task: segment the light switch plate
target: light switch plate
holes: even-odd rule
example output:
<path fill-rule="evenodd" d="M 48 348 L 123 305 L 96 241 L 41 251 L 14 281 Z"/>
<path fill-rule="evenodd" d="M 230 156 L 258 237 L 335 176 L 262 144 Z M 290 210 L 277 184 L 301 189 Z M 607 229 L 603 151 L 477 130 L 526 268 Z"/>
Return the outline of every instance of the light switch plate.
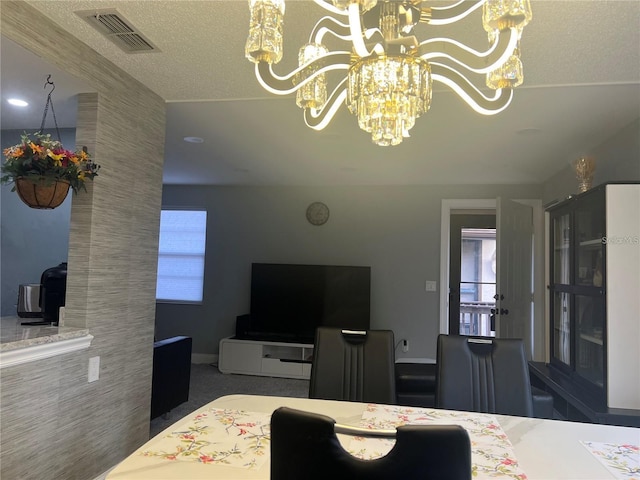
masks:
<path fill-rule="evenodd" d="M 426 281 L 425 284 L 425 290 L 429 292 L 433 292 L 437 291 L 437 282 L 435 281 Z"/>
<path fill-rule="evenodd" d="M 88 379 L 89 384 L 90 383 L 98 380 L 99 378 L 100 360 L 100 356 L 97 356 L 89 358 Z"/>

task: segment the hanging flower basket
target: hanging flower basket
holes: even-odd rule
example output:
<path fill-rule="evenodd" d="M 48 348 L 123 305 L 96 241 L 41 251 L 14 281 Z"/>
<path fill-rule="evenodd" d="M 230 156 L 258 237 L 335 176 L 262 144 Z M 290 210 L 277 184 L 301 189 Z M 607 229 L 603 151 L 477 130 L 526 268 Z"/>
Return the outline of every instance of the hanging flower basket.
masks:
<path fill-rule="evenodd" d="M 86 190 L 85 182 L 87 178 L 92 180 L 97 174 L 99 167 L 91 161 L 86 149 L 76 152 L 67 151 L 59 141 L 53 140 L 49 134 L 45 135 L 38 132 L 31 135 L 23 134 L 21 143 L 3 150 L 6 160 L 2 167 L 2 175 L 0 183 L 14 183 L 13 191 L 17 191 L 21 199 L 32 208 L 57 208 L 65 199 L 70 187 L 76 194 L 82 189 Z"/>
<path fill-rule="evenodd" d="M 47 181 L 44 177 L 36 181 L 20 177 L 15 180 L 15 188 L 20 199 L 27 205 L 32 208 L 39 209 L 53 209 L 62 204 L 67 196 L 71 185 L 68 181 L 62 180 Z"/>
<path fill-rule="evenodd" d="M 85 181 L 98 175 L 99 166 L 92 162 L 86 148 L 75 152 L 65 149 L 61 143 L 59 131 L 51 96 L 55 86 L 50 80 L 50 74 L 44 87 L 53 86 L 47 97 L 40 130 L 33 134 L 24 133 L 19 144 L 6 148 L 3 152 L 6 160 L 1 169 L 0 183 L 15 183 L 11 191 L 16 191 L 23 202 L 32 208 L 45 209 L 53 209 L 60 205 L 66 197 L 70 187 L 76 194 L 81 189 L 86 190 Z M 58 140 L 53 140 L 50 134 L 42 134 L 49 106 L 52 111 Z"/>

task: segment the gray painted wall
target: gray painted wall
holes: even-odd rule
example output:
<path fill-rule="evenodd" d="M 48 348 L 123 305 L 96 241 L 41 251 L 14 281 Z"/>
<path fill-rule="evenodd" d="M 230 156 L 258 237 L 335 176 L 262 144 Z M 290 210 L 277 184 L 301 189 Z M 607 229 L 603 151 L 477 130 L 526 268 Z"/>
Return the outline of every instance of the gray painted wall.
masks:
<path fill-rule="evenodd" d="M 249 312 L 250 267 L 252 262 L 351 265 L 372 266 L 371 304 L 371 327 L 393 329 L 396 339 L 407 338 L 410 343 L 410 352 L 398 356 L 435 358 L 437 335 L 439 331 L 439 292 L 425 292 L 425 280 L 440 280 L 440 230 L 441 200 L 451 198 L 541 198 L 541 186 L 532 185 L 339 187 L 313 188 L 297 187 L 189 187 L 164 185 L 163 206 L 204 206 L 208 212 L 207 249 L 205 264 L 205 298 L 202 306 L 159 304 L 156 311 L 156 337 L 161 338 L 177 335 L 189 335 L 194 337 L 194 352 L 216 354 L 220 339 L 234 334 L 236 316 Z M 306 221 L 305 210 L 312 201 L 322 201 L 330 207 L 330 219 L 324 226 L 313 226 Z"/>
<path fill-rule="evenodd" d="M 0 316 L 16 315 L 16 304 L 19 284 L 40 282 L 40 275 L 44 270 L 68 259 L 69 230 L 72 198 L 73 194 L 72 190 L 61 206 L 52 210 L 41 210 L 30 208 L 21 201 L 16 192 L 12 192 L 13 184 L 0 186 L 0 244 L 1 248 L 0 263 L 0 297 L 1 303 Z M 3 130 L 0 134 L 2 149 L 20 143 L 22 131 L 14 130 Z M 61 142 L 66 148 L 75 149 L 75 129 L 60 129 Z M 50 131 L 45 129 L 45 133 L 51 133 L 55 139 L 55 131 Z"/>
<path fill-rule="evenodd" d="M 149 438 L 152 355 L 159 215 L 161 201 L 165 111 L 163 100 L 23 2 L 1 1 L 1 34 L 84 82 L 97 93 L 79 95 L 76 136 L 77 144 L 86 145 L 101 167 L 100 175 L 89 187 L 89 192 L 73 197 L 69 230 L 66 325 L 87 327 L 94 338 L 89 349 L 0 370 L 0 478 L 34 480 L 91 480 L 121 460 Z M 87 381 L 88 359 L 100 356 L 100 379 L 92 384 Z M 38 223 L 32 225 L 34 235 L 43 234 Z"/>
<path fill-rule="evenodd" d="M 397 339 L 410 339 L 410 352 L 398 356 L 434 358 L 439 315 L 439 294 L 424 292 L 424 280 L 439 280 L 441 199 L 464 198 L 542 198 L 544 203 L 576 193 L 578 183 L 568 163 L 567 168 L 541 185 L 507 186 L 450 186 L 298 188 L 270 187 L 196 187 L 164 186 L 163 206 L 205 207 L 208 211 L 207 254 L 205 268 L 205 298 L 202 305 L 158 304 L 156 314 L 156 337 L 161 338 L 177 335 L 194 336 L 194 353 L 217 354 L 220 339 L 234 334 L 236 316 L 249 311 L 250 263 L 257 262 L 347 264 L 372 266 L 372 327 L 393 329 Z M 640 118 L 590 153 L 598 163 L 593 185 L 609 181 L 640 181 Z M 330 221 L 320 228 L 307 223 L 304 215 L 306 206 L 313 201 L 324 201 L 331 209 Z"/>
<path fill-rule="evenodd" d="M 593 186 L 612 181 L 640 181 L 640 118 L 630 124 L 613 137 L 589 152 L 585 152 L 585 155 L 593 157 L 596 163 L 596 169 L 594 175 Z M 578 193 L 578 182 L 572 167 L 567 161 L 567 166 L 557 174 L 547 180 L 544 185 L 543 196 L 543 205 L 556 200 L 561 200 L 568 196 Z"/>

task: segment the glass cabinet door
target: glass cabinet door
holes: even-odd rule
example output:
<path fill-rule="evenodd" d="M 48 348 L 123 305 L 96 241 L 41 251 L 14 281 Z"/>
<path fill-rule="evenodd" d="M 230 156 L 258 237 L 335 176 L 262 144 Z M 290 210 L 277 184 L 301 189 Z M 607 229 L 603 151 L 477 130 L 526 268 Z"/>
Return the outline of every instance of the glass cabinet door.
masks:
<path fill-rule="evenodd" d="M 575 345 L 576 357 L 576 372 L 590 382 L 602 387 L 604 383 L 604 357 L 603 346 L 604 324 L 604 298 L 600 296 L 575 295 L 575 315 L 576 341 Z"/>
<path fill-rule="evenodd" d="M 567 365 L 571 365 L 571 315 L 570 294 L 556 291 L 554 294 L 553 303 L 554 307 L 553 312 L 553 354 L 554 358 Z"/>
<path fill-rule="evenodd" d="M 603 273 L 602 269 L 604 246 L 603 239 L 605 226 L 603 204 L 599 196 L 592 196 L 589 198 L 585 198 L 580 207 L 576 209 L 575 218 L 576 242 L 575 275 L 576 285 L 603 287 Z"/>
<path fill-rule="evenodd" d="M 557 217 L 553 221 L 552 240 L 554 260 L 553 261 L 553 283 L 566 285 L 570 284 L 570 232 L 570 217 L 568 213 Z"/>

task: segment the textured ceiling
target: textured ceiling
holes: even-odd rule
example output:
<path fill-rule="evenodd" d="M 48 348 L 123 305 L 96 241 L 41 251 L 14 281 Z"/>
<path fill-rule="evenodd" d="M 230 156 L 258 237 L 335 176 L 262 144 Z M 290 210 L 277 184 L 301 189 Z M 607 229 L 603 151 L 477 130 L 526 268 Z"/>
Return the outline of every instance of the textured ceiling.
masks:
<path fill-rule="evenodd" d="M 447 90 L 435 91 L 431 110 L 417 121 L 410 138 L 397 147 L 375 147 L 357 125 L 356 119 L 343 108 L 328 128 L 319 133 L 307 129 L 292 97 L 274 97 L 260 88 L 243 53 L 249 17 L 247 1 L 27 1 L 54 21 L 164 98 L 168 104 L 165 183 L 304 185 L 479 183 L 541 183 L 566 165 L 570 160 L 594 148 L 640 116 L 640 1 L 599 1 L 531 1 L 535 18 L 525 30 L 521 45 L 526 84 L 515 91 L 514 101 L 507 111 L 494 117 L 480 117 Z M 153 53 L 125 54 L 73 12 L 113 7 L 161 51 Z M 310 1 L 288 1 L 285 20 L 285 59 L 273 69 L 282 74 L 290 70 L 297 60 L 297 52 L 322 10 Z M 445 32 L 478 49 L 485 48 L 486 39 L 478 15 Z M 421 39 L 445 33 L 422 24 L 416 34 Z M 203 144 L 185 144 L 183 136 L 198 136 L 206 139 Z M 3 40 L 3 100 L 6 80 L 5 44 Z M 3 129 L 12 124 L 3 106 Z"/>

